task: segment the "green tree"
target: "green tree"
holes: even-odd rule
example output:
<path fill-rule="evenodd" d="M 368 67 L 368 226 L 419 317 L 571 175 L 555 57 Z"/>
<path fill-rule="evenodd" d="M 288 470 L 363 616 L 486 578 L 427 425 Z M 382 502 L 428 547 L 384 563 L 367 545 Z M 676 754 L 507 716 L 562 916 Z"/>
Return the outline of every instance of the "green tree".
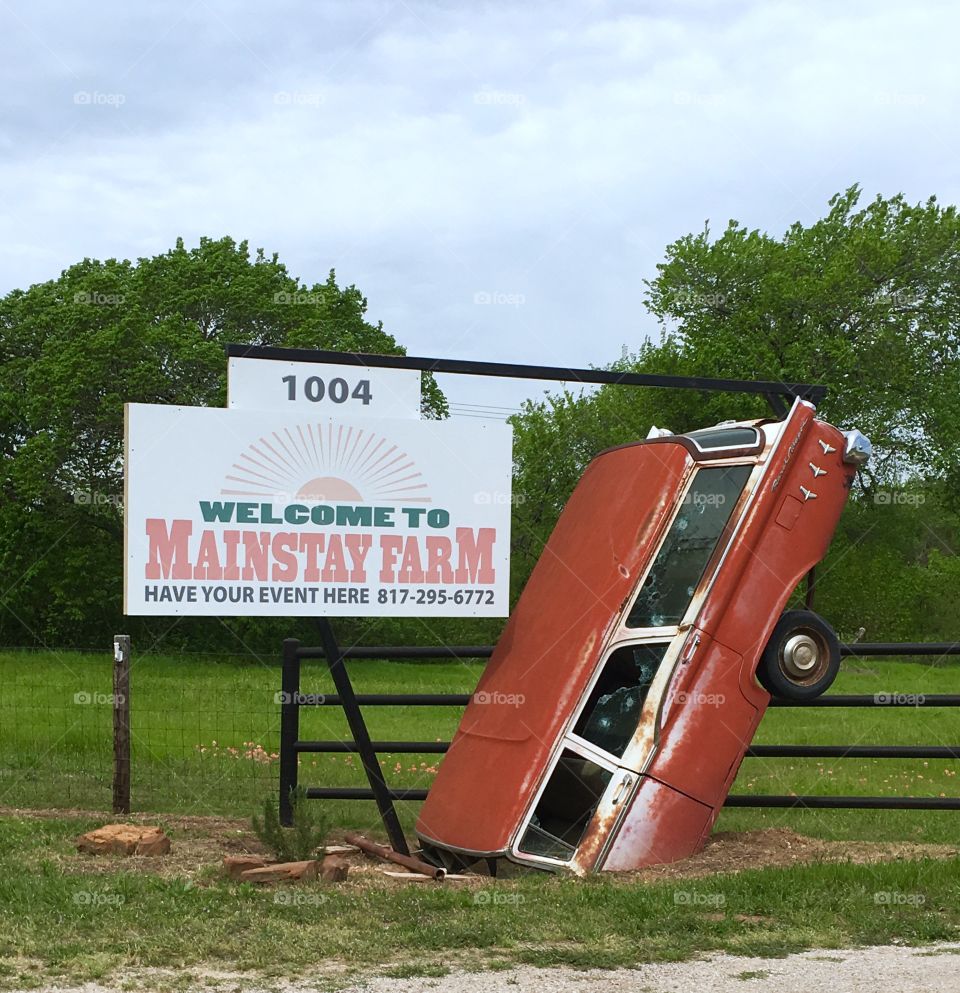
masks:
<path fill-rule="evenodd" d="M 858 427 L 872 438 L 876 454 L 842 521 L 819 583 L 820 608 L 848 637 L 864 626 L 870 639 L 956 637 L 956 593 L 960 531 L 960 222 L 955 207 L 941 207 L 934 199 L 912 206 L 901 196 L 875 200 L 860 210 L 857 186 L 831 199 L 827 216 L 809 225 L 793 224 L 781 238 L 731 222 L 718 238 L 708 228 L 672 243 L 648 288 L 647 305 L 662 330 L 659 344 L 644 343 L 633 358 L 612 366 L 636 371 L 825 384 L 829 392 L 819 412 L 840 427 Z M 603 448 L 644 437 L 652 424 L 679 432 L 729 419 L 772 416 L 760 396 L 610 386 L 528 404 L 515 419 L 514 593 L 519 592 L 568 496 L 589 460 Z"/>
<path fill-rule="evenodd" d="M 878 198 L 859 210 L 860 190 L 856 185 L 831 199 L 827 215 L 807 227 L 797 222 L 779 239 L 731 221 L 720 237 L 712 239 L 708 228 L 670 244 L 656 278 L 648 284 L 648 306 L 665 331 L 675 333 L 689 366 L 708 376 L 825 383 L 830 389 L 820 411 L 835 424 L 858 427 L 870 436 L 877 451 L 869 475 L 886 481 L 915 473 L 955 474 L 960 446 L 960 223 L 955 206 L 941 207 L 934 198 L 913 206 L 901 196 Z"/>
<path fill-rule="evenodd" d="M 399 354 L 404 350 L 384 329 L 365 320 L 366 300 L 354 286 L 339 288 L 332 270 L 325 281 L 311 286 L 290 275 L 279 259 L 227 238 L 204 240 L 189 250 L 180 239 L 172 250 L 155 257 L 129 261 L 87 259 L 65 270 L 58 279 L 13 291 L 0 300 L 0 444 L 4 458 L 0 496 L 0 637 L 3 643 L 105 644 L 120 624 L 156 637 L 171 625 L 121 619 L 123 402 L 223 406 L 226 394 L 225 342 Z M 424 377 L 424 415 L 446 416 L 446 402 L 434 381 Z M 194 622 L 179 625 L 184 637 L 198 637 L 201 626 Z M 233 630 L 243 638 L 243 624 Z"/>

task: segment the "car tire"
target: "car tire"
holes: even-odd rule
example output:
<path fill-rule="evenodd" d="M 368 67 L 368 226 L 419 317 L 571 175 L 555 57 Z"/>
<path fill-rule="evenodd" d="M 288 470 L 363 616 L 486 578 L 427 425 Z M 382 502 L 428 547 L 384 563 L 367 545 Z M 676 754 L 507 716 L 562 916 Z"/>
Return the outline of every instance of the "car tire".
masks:
<path fill-rule="evenodd" d="M 826 691 L 835 680 L 840 664 L 840 643 L 831 626 L 817 614 L 808 610 L 788 610 L 782 614 L 761 656 L 757 671 L 757 679 L 772 696 L 794 701 L 802 701 L 814 699 Z"/>

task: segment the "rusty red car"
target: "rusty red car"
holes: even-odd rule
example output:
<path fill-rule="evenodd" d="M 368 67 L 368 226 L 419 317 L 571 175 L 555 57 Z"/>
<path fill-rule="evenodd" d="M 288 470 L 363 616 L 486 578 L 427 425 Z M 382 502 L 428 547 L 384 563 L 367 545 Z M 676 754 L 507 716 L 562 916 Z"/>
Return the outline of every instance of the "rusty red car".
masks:
<path fill-rule="evenodd" d="M 818 418 L 811 403 L 798 398 L 784 419 L 728 423 L 675 436 L 655 428 L 647 439 L 604 451 L 591 462 L 574 490 L 500 638 L 419 815 L 416 829 L 425 857 L 452 870 L 486 861 L 493 872 L 503 859 L 531 867 L 584 874 L 600 870 L 628 870 L 691 856 L 704 845 L 772 695 L 792 699 L 814 698 L 832 683 L 840 663 L 840 643 L 828 623 L 810 609 L 786 609 L 790 596 L 827 550 L 858 468 L 870 457 L 870 443 L 859 431 L 842 431 Z"/>

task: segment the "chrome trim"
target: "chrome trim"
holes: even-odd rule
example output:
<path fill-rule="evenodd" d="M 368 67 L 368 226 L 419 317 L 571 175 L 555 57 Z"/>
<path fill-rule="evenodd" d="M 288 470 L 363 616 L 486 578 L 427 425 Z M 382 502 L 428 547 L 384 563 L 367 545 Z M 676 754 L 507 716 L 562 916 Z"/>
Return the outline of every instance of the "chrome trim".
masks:
<path fill-rule="evenodd" d="M 872 445 L 868 438 L 856 429 L 844 432 L 845 443 L 842 458 L 843 462 L 860 466 L 865 465 L 872 456 Z"/>
<path fill-rule="evenodd" d="M 754 424 L 739 422 L 729 422 L 712 428 L 700 429 L 704 433 L 715 430 L 726 430 L 736 427 L 742 427 L 755 433 L 754 441 L 750 444 L 742 443 L 727 446 L 706 448 L 700 445 L 693 434 L 685 434 L 677 436 L 691 441 L 700 453 L 711 455 L 715 453 L 738 451 L 756 446 L 764 436 L 762 430 Z"/>

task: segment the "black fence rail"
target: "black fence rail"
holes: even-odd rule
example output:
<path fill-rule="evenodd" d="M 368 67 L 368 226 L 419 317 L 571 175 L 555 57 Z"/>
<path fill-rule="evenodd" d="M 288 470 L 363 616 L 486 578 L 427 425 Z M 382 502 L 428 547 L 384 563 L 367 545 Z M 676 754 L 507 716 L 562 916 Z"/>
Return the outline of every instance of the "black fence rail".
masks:
<path fill-rule="evenodd" d="M 362 707 L 416 706 L 461 707 L 468 705 L 471 694 L 355 694 L 344 663 L 349 659 L 487 659 L 493 653 L 493 646 L 339 646 L 328 621 L 319 621 L 323 643 L 322 647 L 304 647 L 293 638 L 283 643 L 280 766 L 280 813 L 283 823 L 291 823 L 290 790 L 298 785 L 298 755 L 306 753 L 355 753 L 360 756 L 370 787 L 307 787 L 306 796 L 312 799 L 351 800 L 376 800 L 393 848 L 408 851 L 393 805 L 398 800 L 422 801 L 427 797 L 428 789 L 390 789 L 384 780 L 377 753 L 408 754 L 443 754 L 451 743 L 442 741 L 374 741 L 368 736 Z M 725 807 L 766 808 L 922 810 L 960 810 L 960 797 L 911 797 L 733 794 L 727 797 Z M 752 745 L 747 751 L 747 757 L 781 758 L 960 759 L 960 746 L 842 745 Z M 879 693 L 872 695 L 828 695 L 809 701 L 770 700 L 771 707 L 842 708 L 876 707 L 885 709 L 960 707 L 960 694 Z M 841 656 L 862 658 L 952 656 L 960 655 L 960 643 L 862 643 L 841 645 Z M 335 707 L 343 709 L 354 740 L 299 740 L 299 716 L 302 707 Z M 326 659 L 337 691 L 334 695 L 302 693 L 299 685 L 302 660 Z"/>

